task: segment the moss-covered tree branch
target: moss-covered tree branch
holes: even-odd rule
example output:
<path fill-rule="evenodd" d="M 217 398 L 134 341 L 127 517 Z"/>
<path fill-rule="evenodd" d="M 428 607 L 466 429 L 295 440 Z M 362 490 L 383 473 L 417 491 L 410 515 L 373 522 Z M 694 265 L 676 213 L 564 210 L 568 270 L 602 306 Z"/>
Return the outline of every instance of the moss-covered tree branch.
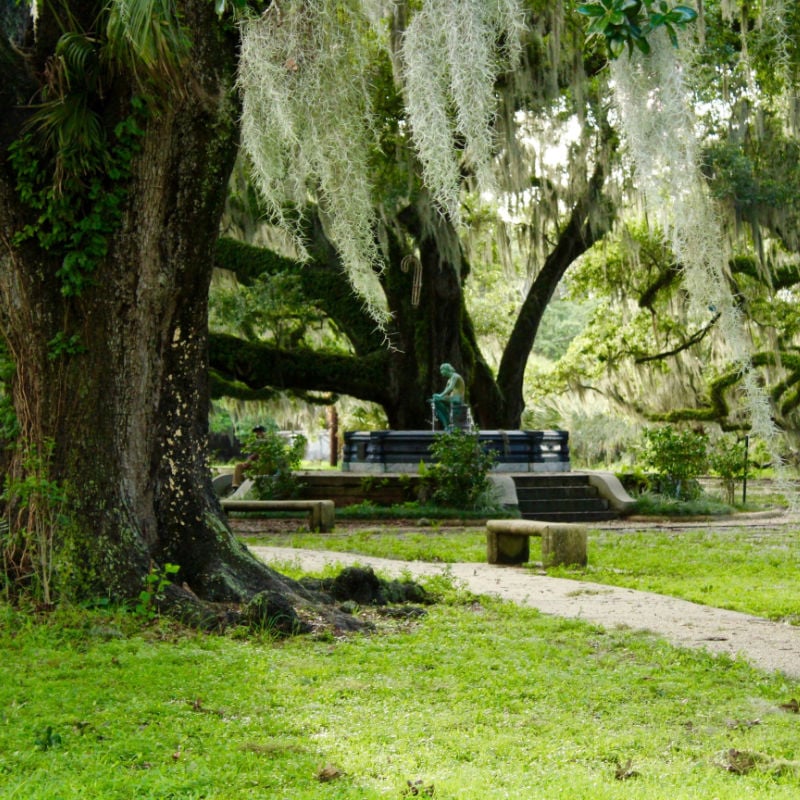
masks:
<path fill-rule="evenodd" d="M 384 389 L 388 352 L 378 350 L 367 356 L 361 357 L 329 353 L 307 349 L 282 350 L 265 343 L 245 341 L 227 334 L 212 333 L 209 338 L 209 362 L 216 375 L 216 389 L 229 388 L 239 396 L 242 391 L 235 388 L 236 384 L 242 384 L 251 392 L 265 392 L 267 388 L 276 389 L 345 393 L 358 398 L 382 404 L 389 400 Z"/>

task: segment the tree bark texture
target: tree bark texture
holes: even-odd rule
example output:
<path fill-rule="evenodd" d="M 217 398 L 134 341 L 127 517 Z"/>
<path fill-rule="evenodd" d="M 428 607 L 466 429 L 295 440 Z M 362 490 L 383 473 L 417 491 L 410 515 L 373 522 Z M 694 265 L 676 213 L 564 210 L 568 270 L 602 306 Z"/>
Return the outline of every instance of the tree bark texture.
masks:
<path fill-rule="evenodd" d="M 42 7 L 36 41 L 29 35 L 26 61 L 18 57 L 15 66 L 27 79 L 23 90 L 1 96 L 0 118 L 0 331 L 17 368 L 11 386 L 20 432 L 11 474 L 22 481 L 30 469 L 30 452 L 44 453 L 52 442 L 47 474 L 68 493 L 68 516 L 51 533 L 53 577 L 62 593 L 79 597 L 136 598 L 149 571 L 172 562 L 180 567 L 172 594 L 218 602 L 241 601 L 265 590 L 300 601 L 308 595 L 255 560 L 232 536 L 213 493 L 206 454 L 208 408 L 207 299 L 220 217 L 235 152 L 239 109 L 233 85 L 235 41 L 225 33 L 207 0 L 187 0 L 180 8 L 182 21 L 192 36 L 191 58 L 181 73 L 183 85 L 173 88 L 145 121 L 117 227 L 107 237 L 108 249 L 79 296 L 64 296 L 58 272 L 64 253 L 29 240 L 20 244 L 14 237 L 38 213 L 20 200 L 7 158 L 9 144 L 21 134 L 29 111 L 25 108 L 53 50 L 51 6 Z M 102 118 L 108 132 L 129 113 L 131 96 L 140 90 L 132 76 L 121 74 L 103 99 Z M 73 4 L 70 11 L 87 26 L 99 9 Z M 23 541 L 16 551 L 24 574 L 24 549 L 42 556 L 41 542 Z"/>

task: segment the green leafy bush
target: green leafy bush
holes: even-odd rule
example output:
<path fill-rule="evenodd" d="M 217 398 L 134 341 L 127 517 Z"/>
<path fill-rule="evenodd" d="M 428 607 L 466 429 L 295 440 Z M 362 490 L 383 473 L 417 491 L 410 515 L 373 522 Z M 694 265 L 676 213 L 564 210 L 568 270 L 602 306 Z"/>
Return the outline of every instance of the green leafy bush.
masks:
<path fill-rule="evenodd" d="M 435 504 L 452 508 L 474 509 L 489 508 L 493 505 L 492 486 L 488 474 L 496 461 L 494 452 L 484 450 L 477 434 L 461 430 L 453 430 L 437 436 L 430 449 L 435 464 L 422 469 L 425 484 L 431 488 L 431 499 Z"/>
<path fill-rule="evenodd" d="M 743 479 L 747 468 L 745 460 L 745 441 L 736 439 L 733 434 L 727 434 L 715 441 L 709 453 L 709 466 L 714 473 L 721 478 L 722 486 L 727 504 L 733 504 L 736 485 L 736 481 Z"/>
<path fill-rule="evenodd" d="M 244 471 L 252 478 L 254 486 L 253 491 L 258 499 L 283 499 L 295 496 L 302 485 L 293 473 L 299 466 L 304 455 L 307 441 L 303 435 L 294 435 L 290 441 L 282 435 L 276 423 L 270 422 L 260 431 L 256 431 L 244 438 L 243 449 L 251 455 Z"/>
<path fill-rule="evenodd" d="M 708 464 L 707 448 L 708 442 L 706 435 L 689 430 L 677 431 L 672 426 L 663 426 L 658 428 L 645 428 L 642 435 L 641 461 L 644 468 L 654 471 L 658 476 L 657 485 L 652 488 L 659 493 L 683 500 L 689 500 L 698 497 L 702 492 L 697 478 L 707 470 Z"/>
<path fill-rule="evenodd" d="M 612 60 L 618 58 L 627 47 L 629 55 L 636 48 L 644 54 L 650 54 L 649 35 L 658 28 L 664 28 L 673 46 L 678 47 L 678 31 L 697 18 L 697 11 L 686 5 L 671 5 L 664 0 L 610 0 L 602 0 L 578 5 L 578 12 L 588 17 L 590 21 L 586 31 L 589 36 L 603 37 Z"/>

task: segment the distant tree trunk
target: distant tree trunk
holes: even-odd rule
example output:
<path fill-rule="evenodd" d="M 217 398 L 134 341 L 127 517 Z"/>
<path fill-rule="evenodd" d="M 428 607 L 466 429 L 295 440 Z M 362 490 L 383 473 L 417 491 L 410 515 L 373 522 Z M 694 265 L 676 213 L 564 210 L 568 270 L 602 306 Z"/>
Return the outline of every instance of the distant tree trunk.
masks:
<path fill-rule="evenodd" d="M 466 307 L 462 283 L 468 278 L 470 267 L 463 254 L 456 231 L 450 223 L 435 211 L 424 207 L 425 197 L 418 208 L 408 208 L 399 218 L 414 245 L 421 263 L 421 288 L 419 306 L 412 304 L 413 268 L 406 272 L 400 269 L 402 257 L 410 254 L 392 239 L 391 260 L 384 282 L 389 305 L 394 312 L 393 329 L 397 352 L 392 358 L 398 379 L 396 399 L 390 415 L 400 429 L 430 427 L 431 415 L 429 400 L 433 393 L 441 390 L 446 382 L 439 372 L 442 363 L 449 363 L 463 376 L 467 385 L 467 396 L 477 424 L 490 419 L 492 402 L 495 394 L 493 377 L 481 353 Z"/>
<path fill-rule="evenodd" d="M 305 298 L 331 318 L 353 346 L 353 355 L 298 348 L 282 350 L 266 343 L 250 342 L 219 333 L 211 334 L 211 364 L 221 392 L 240 392 L 243 383 L 256 395 L 269 386 L 285 390 L 337 392 L 382 405 L 390 428 L 397 430 L 428 429 L 431 423 L 429 398 L 445 384 L 438 367 L 447 361 L 466 377 L 474 410 L 490 414 L 493 377 L 480 352 L 464 302 L 462 280 L 468 273 L 454 229 L 434 212 L 426 211 L 439 230 L 422 225 L 418 209 L 408 209 L 400 218 L 407 240 L 401 242 L 395 231 L 385 231 L 388 243 L 387 266 L 381 279 L 392 319 L 384 338 L 343 279 L 339 258 L 313 213 L 309 213 L 308 241 L 312 260 L 303 266 L 263 249 L 224 238 L 217 244 L 217 265 L 235 272 L 240 283 L 251 283 L 258 275 L 294 269 L 301 278 Z M 420 253 L 421 285 L 418 305 L 414 306 L 412 292 L 416 265 L 403 269 L 403 258 Z"/>
<path fill-rule="evenodd" d="M 566 225 L 528 292 L 503 353 L 497 376 L 497 385 L 503 399 L 496 412 L 497 427 L 515 429 L 520 427 L 522 414 L 525 408 L 523 388 L 524 373 L 543 315 L 568 267 L 607 232 L 610 218 L 602 192 L 605 172 L 598 164 L 590 180 L 585 194 L 576 204 Z"/>

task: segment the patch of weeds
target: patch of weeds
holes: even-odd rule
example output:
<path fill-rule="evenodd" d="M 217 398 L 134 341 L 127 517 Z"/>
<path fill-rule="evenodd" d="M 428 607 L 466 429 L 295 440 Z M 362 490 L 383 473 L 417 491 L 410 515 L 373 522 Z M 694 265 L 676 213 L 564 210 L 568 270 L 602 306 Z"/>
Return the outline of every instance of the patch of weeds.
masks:
<path fill-rule="evenodd" d="M 144 620 L 154 620 L 158 615 L 156 604 L 164 599 L 164 592 L 172 582 L 171 578 L 179 572 L 180 566 L 166 562 L 162 568 L 152 563 L 149 573 L 144 578 L 144 587 L 140 593 L 138 602 L 134 608 L 135 614 Z"/>
<path fill-rule="evenodd" d="M 62 738 L 60 734 L 54 731 L 53 727 L 48 725 L 43 731 L 36 736 L 34 743 L 37 749 L 41 751 L 45 751 L 57 748 L 62 745 Z"/>
<path fill-rule="evenodd" d="M 708 495 L 700 495 L 689 500 L 683 500 L 665 495 L 650 493 L 644 493 L 635 499 L 633 513 L 638 515 L 687 517 L 698 516 L 721 516 L 734 514 L 736 509 L 732 506 Z"/>

